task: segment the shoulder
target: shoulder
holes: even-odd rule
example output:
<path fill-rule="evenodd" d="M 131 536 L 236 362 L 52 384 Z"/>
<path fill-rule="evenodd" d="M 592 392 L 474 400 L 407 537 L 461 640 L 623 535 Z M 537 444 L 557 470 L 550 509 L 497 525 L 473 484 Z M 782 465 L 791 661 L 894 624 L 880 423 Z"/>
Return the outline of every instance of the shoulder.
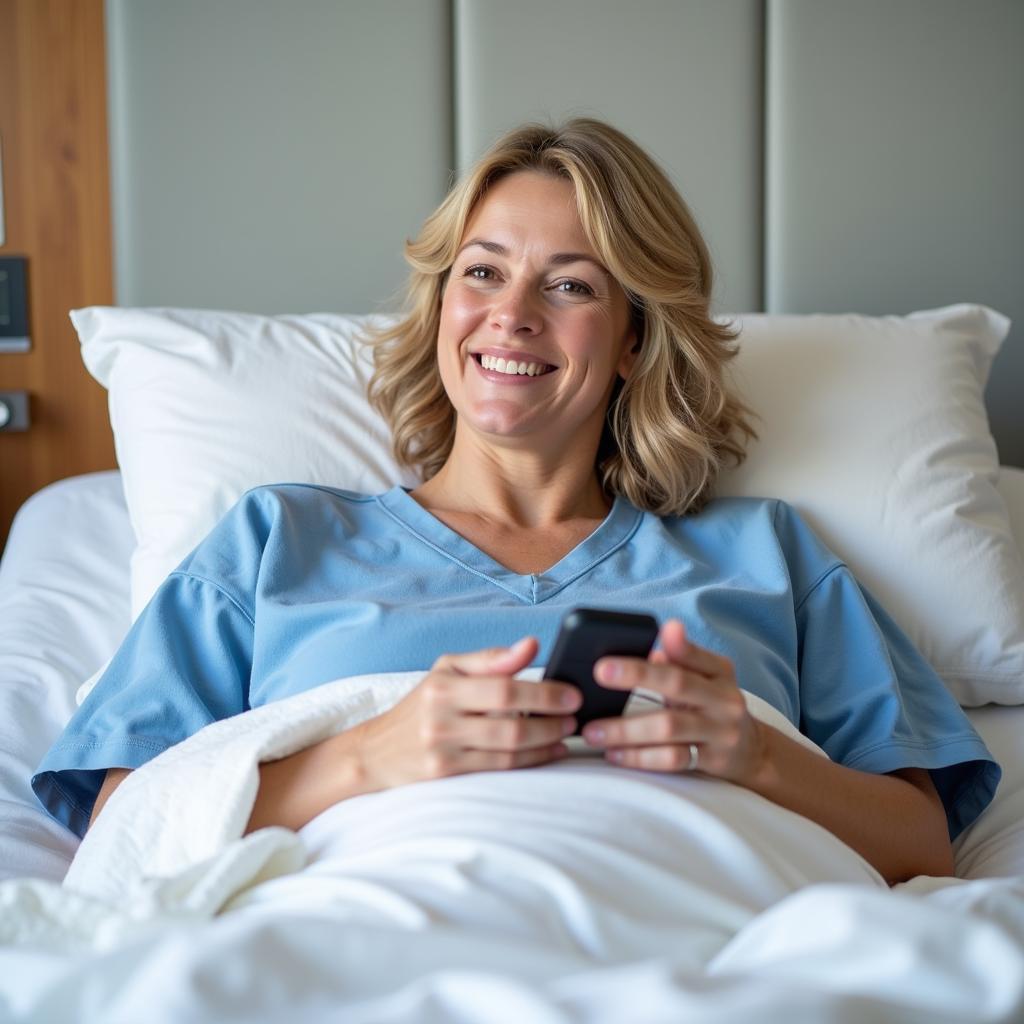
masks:
<path fill-rule="evenodd" d="M 802 567 L 808 582 L 816 582 L 818 578 L 839 567 L 848 568 L 844 560 L 830 545 L 826 537 L 825 524 L 819 524 L 811 511 L 804 512 L 782 499 L 773 500 L 773 524 L 776 535 L 789 563 L 794 567 Z"/>
<path fill-rule="evenodd" d="M 286 516 L 321 518 L 325 516 L 355 515 L 376 504 L 376 495 L 322 485 L 306 483 L 276 483 L 255 487 L 245 492 L 226 515 L 224 521 L 246 524 L 251 527 L 270 527 Z"/>
<path fill-rule="evenodd" d="M 362 521 L 377 507 L 375 495 L 301 482 L 257 486 L 243 493 L 179 567 L 179 571 L 195 575 L 210 575 L 216 578 L 232 565 L 258 566 L 268 551 L 313 545 L 327 533 L 342 537 L 360 533 Z"/>
<path fill-rule="evenodd" d="M 257 486 L 246 491 L 239 500 L 238 504 L 264 503 L 292 505 L 320 505 L 326 503 L 359 504 L 373 503 L 376 499 L 376 495 L 319 484 L 283 482 Z"/>
<path fill-rule="evenodd" d="M 780 515 L 780 506 L 790 507 L 779 499 L 759 497 L 720 497 L 711 499 L 699 511 L 661 517 L 660 521 L 667 530 L 676 533 L 682 532 L 718 538 L 731 538 L 761 536 L 767 538 L 777 535 L 776 523 Z M 782 511 L 783 519 L 788 514 Z"/>
<path fill-rule="evenodd" d="M 735 563 L 737 569 L 757 567 L 782 573 L 789 577 L 794 595 L 805 594 L 818 580 L 845 563 L 822 538 L 803 513 L 786 500 L 769 497 L 721 497 L 710 500 L 699 512 L 663 517 L 660 521 L 669 532 L 714 553 L 717 559 Z"/>

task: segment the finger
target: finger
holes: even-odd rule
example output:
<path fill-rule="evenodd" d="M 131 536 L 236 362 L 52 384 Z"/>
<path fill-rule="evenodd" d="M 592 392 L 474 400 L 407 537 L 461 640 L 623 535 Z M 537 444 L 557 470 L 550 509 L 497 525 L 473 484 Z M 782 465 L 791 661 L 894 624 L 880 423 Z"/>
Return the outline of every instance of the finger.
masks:
<path fill-rule="evenodd" d="M 511 751 L 550 747 L 573 733 L 576 728 L 576 719 L 571 716 L 552 716 L 546 715 L 517 718 L 487 718 L 480 716 L 463 716 L 459 723 L 457 742 L 467 748 L 491 751 Z"/>
<path fill-rule="evenodd" d="M 675 619 L 669 619 L 663 625 L 660 632 L 661 651 L 668 661 L 707 676 L 715 676 L 732 673 L 733 668 L 732 661 L 728 658 L 717 654 L 690 641 L 682 621 Z"/>
<path fill-rule="evenodd" d="M 611 689 L 630 690 L 640 688 L 661 694 L 667 702 L 704 707 L 708 707 L 718 702 L 725 691 L 719 678 L 710 678 L 697 672 L 687 670 L 671 662 L 650 662 L 638 658 L 616 657 L 599 659 L 595 666 L 595 677 L 601 685 Z"/>
<path fill-rule="evenodd" d="M 459 772 L 499 771 L 537 766 L 561 759 L 568 754 L 568 749 L 562 742 L 551 746 L 515 751 L 465 750 L 459 760 Z"/>
<path fill-rule="evenodd" d="M 534 682 L 512 678 L 506 675 L 481 675 L 473 677 L 471 681 L 454 677 L 454 684 L 450 689 L 451 705 L 463 712 L 523 712 L 541 715 L 563 715 L 577 710 L 582 702 L 582 695 L 578 689 L 570 684 L 553 681 Z"/>
<path fill-rule="evenodd" d="M 688 769 L 690 754 L 688 746 L 673 745 L 626 748 L 619 748 L 606 751 L 605 756 L 607 760 L 623 767 L 654 771 L 696 773 Z"/>
<path fill-rule="evenodd" d="M 539 645 L 537 638 L 530 636 L 522 638 L 512 645 L 505 647 L 495 647 L 462 653 L 446 654 L 439 657 L 432 666 L 432 670 L 448 671 L 465 675 L 475 675 L 485 673 L 514 673 L 527 666 L 536 655 Z"/>
<path fill-rule="evenodd" d="M 617 689 L 629 689 L 641 685 L 643 665 L 677 665 L 695 674 L 715 679 L 723 677 L 734 678 L 734 667 L 731 659 L 714 653 L 690 642 L 686 637 L 683 625 L 679 620 L 668 620 L 661 630 L 662 648 L 651 653 L 646 660 L 621 656 L 612 656 L 600 659 L 595 664 L 595 678 L 603 685 Z M 622 671 L 615 675 L 616 667 Z"/>
<path fill-rule="evenodd" d="M 632 746 L 645 746 L 699 742 L 708 742 L 715 735 L 716 727 L 702 713 L 676 709 L 667 709 L 662 711 L 598 720 L 587 724 L 583 731 L 584 739 L 593 746 L 603 747 Z"/>

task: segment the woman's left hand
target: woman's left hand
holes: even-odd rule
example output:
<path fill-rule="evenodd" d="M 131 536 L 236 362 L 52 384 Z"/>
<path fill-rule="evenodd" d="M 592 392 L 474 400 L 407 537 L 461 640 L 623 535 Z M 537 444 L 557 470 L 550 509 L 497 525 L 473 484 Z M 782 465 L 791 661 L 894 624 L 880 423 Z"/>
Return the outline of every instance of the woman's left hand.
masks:
<path fill-rule="evenodd" d="M 764 748 L 760 723 L 750 715 L 736 679 L 732 661 L 689 642 L 682 622 L 672 619 L 664 624 L 660 632 L 661 648 L 647 659 L 613 656 L 600 659 L 595 666 L 595 679 L 606 688 L 631 690 L 641 688 L 661 694 L 666 707 L 651 712 L 590 722 L 582 732 L 589 745 L 605 749 L 606 759 L 624 767 L 667 772 L 697 771 L 748 786 L 758 775 Z"/>

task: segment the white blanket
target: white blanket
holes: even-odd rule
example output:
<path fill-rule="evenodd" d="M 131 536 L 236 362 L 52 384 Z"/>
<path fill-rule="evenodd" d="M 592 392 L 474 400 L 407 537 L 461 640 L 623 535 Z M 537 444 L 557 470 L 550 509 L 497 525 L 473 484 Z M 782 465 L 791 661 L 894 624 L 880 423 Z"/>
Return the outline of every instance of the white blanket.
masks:
<path fill-rule="evenodd" d="M 343 680 L 211 726 L 126 778 L 81 846 L 63 888 L 35 880 L 0 884 L 0 1018 L 195 1021 L 288 1020 L 407 1021 L 837 1020 L 1011 1021 L 1024 1015 L 1024 884 L 1019 880 L 940 884 L 921 879 L 892 893 L 868 864 L 824 829 L 739 787 L 712 780 L 626 771 L 588 756 L 536 769 L 460 776 L 344 801 L 296 834 L 272 828 L 239 840 L 256 794 L 258 762 L 286 755 L 387 709 L 422 677 L 408 673 Z M 753 712 L 793 734 L 781 716 L 755 698 L 747 698 Z"/>

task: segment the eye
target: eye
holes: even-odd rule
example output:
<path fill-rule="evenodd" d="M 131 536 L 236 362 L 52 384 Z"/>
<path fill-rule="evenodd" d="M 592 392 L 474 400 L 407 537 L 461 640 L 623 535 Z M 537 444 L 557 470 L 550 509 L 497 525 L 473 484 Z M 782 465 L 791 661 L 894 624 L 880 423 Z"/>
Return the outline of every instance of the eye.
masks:
<path fill-rule="evenodd" d="M 467 268 L 463 273 L 463 277 L 469 278 L 474 280 L 485 281 L 492 280 L 494 275 L 494 269 L 485 265 L 474 265 Z"/>
<path fill-rule="evenodd" d="M 594 295 L 594 290 L 582 282 L 570 279 L 564 279 L 559 281 L 553 286 L 555 291 L 568 295 L 585 296 L 590 296 Z"/>

